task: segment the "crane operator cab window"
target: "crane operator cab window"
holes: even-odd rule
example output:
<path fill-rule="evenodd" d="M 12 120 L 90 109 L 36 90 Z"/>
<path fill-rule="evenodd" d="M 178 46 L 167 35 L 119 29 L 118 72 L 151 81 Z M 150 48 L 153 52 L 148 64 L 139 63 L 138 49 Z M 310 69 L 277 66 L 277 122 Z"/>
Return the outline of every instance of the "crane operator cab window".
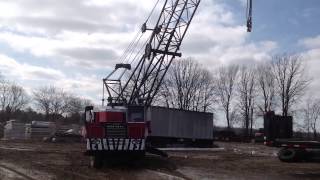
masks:
<path fill-rule="evenodd" d="M 131 121 L 132 123 L 137 122 L 144 122 L 144 107 L 140 106 L 132 106 L 128 107 L 128 120 L 129 124 Z"/>

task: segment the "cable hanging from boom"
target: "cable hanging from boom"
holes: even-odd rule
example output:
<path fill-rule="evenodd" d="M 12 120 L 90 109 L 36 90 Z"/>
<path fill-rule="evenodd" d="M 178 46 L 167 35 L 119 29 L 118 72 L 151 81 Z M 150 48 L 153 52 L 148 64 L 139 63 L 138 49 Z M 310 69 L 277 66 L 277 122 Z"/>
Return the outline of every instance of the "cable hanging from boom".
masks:
<path fill-rule="evenodd" d="M 158 4 L 160 0 L 157 0 L 153 8 L 150 13 L 145 22 L 148 22 L 154 11 Z"/>
<path fill-rule="evenodd" d="M 121 68 L 121 72 L 119 77 L 115 79 L 113 78 L 116 81 L 120 81 L 126 72 L 131 69 L 132 64 L 136 61 L 142 56 L 143 58 L 143 54 L 141 54 L 142 51 L 145 47 L 149 39 L 144 43 L 140 45 L 140 41 L 147 30 L 153 30 L 155 29 L 147 29 L 147 24 L 155 10 L 160 0 L 157 0 L 151 11 L 142 25 L 140 29 L 134 36 L 134 37 L 127 47 L 119 57 L 118 60 L 121 63 L 117 64 L 116 63 L 115 69 L 102 81 L 104 81 L 109 78 L 115 73 L 117 69 Z M 104 105 L 105 95 L 104 93 L 105 89 L 104 82 L 103 84 L 103 92 L 102 105 Z M 156 32 L 160 31 L 160 27 L 155 28 Z"/>
<path fill-rule="evenodd" d="M 148 16 L 145 22 L 141 27 L 141 30 L 137 32 L 133 39 L 129 45 L 125 50 L 118 60 L 122 63 L 126 63 L 126 59 L 128 61 L 131 61 L 127 59 L 131 57 L 135 50 L 136 46 L 140 41 L 141 37 L 142 39 L 143 34 L 147 29 L 146 25 L 149 20 L 150 19 L 158 4 L 160 0 L 157 0 L 151 11 Z M 139 34 L 141 33 L 142 31 L 142 33 L 139 38 Z"/>
<path fill-rule="evenodd" d="M 252 30 L 252 0 L 247 0 L 247 7 L 246 11 L 247 21 L 247 32 L 251 32 Z"/>
<path fill-rule="evenodd" d="M 135 51 L 136 47 L 137 49 L 138 42 L 139 44 L 141 37 L 142 39 L 143 34 L 142 34 L 138 37 L 137 35 L 137 39 L 136 37 L 135 42 L 132 43 L 130 48 L 129 48 L 127 53 L 125 57 L 123 59 L 123 63 L 128 63 L 128 60 L 129 62 L 132 55 Z"/>
<path fill-rule="evenodd" d="M 131 42 L 130 43 L 129 45 L 122 54 L 119 58 L 118 60 L 121 62 L 125 62 L 124 61 L 126 58 L 127 54 L 130 50 L 131 49 L 133 44 L 135 44 L 135 42 L 137 39 L 140 33 L 139 31 L 138 31 Z"/>

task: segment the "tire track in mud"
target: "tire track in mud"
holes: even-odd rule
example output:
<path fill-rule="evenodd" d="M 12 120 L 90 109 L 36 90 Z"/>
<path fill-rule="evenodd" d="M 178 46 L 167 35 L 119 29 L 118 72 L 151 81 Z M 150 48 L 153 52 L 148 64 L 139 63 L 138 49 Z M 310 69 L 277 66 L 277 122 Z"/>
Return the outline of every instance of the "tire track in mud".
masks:
<path fill-rule="evenodd" d="M 63 168 L 55 167 L 49 165 L 44 163 L 39 162 L 35 162 L 29 161 L 29 163 L 33 166 L 38 166 L 39 168 L 43 168 L 44 170 L 45 171 L 55 176 L 57 175 L 55 173 L 53 174 L 47 171 L 49 170 L 50 171 L 68 175 L 69 176 L 73 178 L 80 179 L 90 180 L 91 179 L 96 179 L 96 178 L 81 174 L 77 172 L 67 170 Z M 53 154 L 69 154 L 65 152 L 61 152 L 54 150 L 47 150 L 27 149 L 23 148 L 7 147 L 1 147 L 0 145 L 0 149 L 6 150 L 9 151 L 22 151 L 38 153 Z M 38 178 L 35 178 L 27 175 L 10 167 L 3 164 L 0 164 L 0 168 L 2 168 L 9 171 L 14 173 L 25 179 L 30 180 L 38 180 Z"/>
<path fill-rule="evenodd" d="M 27 180 L 38 180 L 34 178 L 23 173 L 12 168 L 2 164 L 0 164 L 0 168 L 2 168 L 9 171 L 14 173 L 23 178 Z"/>
<path fill-rule="evenodd" d="M 100 178 L 96 176 L 90 176 L 83 174 L 80 173 L 76 171 L 70 170 L 66 170 L 65 167 L 58 167 L 53 165 L 49 163 L 29 161 L 28 160 L 29 166 L 34 166 L 39 168 L 38 170 L 48 173 L 57 178 L 59 178 L 59 176 L 65 175 L 68 177 L 63 177 L 69 179 L 89 180 L 93 180 L 106 179 L 101 176 Z M 9 167 L 2 164 L 0 164 L 0 168 L 3 166 L 4 169 L 14 173 L 20 177 L 23 177 L 24 179 L 31 180 L 38 180 L 38 178 L 35 178 L 27 175 L 21 172 Z M 61 152 L 54 150 L 46 150 L 28 149 L 28 153 L 29 152 L 44 154 L 52 154 L 67 155 L 71 153 L 69 152 Z M 19 148 L 2 148 L 0 145 L 0 149 L 6 150 L 9 151 L 25 151 L 25 149 Z M 103 176 L 107 175 L 109 175 L 102 172 L 100 172 Z M 16 163 L 14 162 L 9 162 L 14 164 Z M 0 179 L 1 180 L 1 176 Z"/>
<path fill-rule="evenodd" d="M 90 176 L 79 173 L 75 171 L 69 170 L 67 170 L 62 167 L 58 167 L 52 166 L 49 164 L 44 163 L 40 162 L 32 162 L 33 165 L 36 165 L 41 168 L 44 168 L 44 172 L 46 168 L 48 170 L 50 171 L 59 173 L 64 174 L 66 174 L 72 178 L 70 179 L 86 179 L 90 180 L 90 179 L 94 180 L 101 179 L 106 179 L 104 178 L 113 174 L 111 173 L 107 173 L 102 170 L 100 172 L 99 170 L 100 176 Z M 188 178 L 182 174 L 178 173 L 179 172 L 174 173 L 170 172 L 159 171 L 149 168 L 143 168 L 143 173 L 149 174 L 150 175 L 154 175 L 160 178 L 161 179 L 183 180 L 187 180 Z M 39 151 L 39 152 L 52 154 L 69 154 L 69 152 L 49 151 Z M 139 178 L 139 173 L 137 175 Z M 113 179 L 112 176 L 111 179 Z"/>
<path fill-rule="evenodd" d="M 49 170 L 67 174 L 73 177 L 73 180 L 76 176 L 76 179 L 80 179 L 91 180 L 89 179 L 96 180 L 100 178 L 96 177 L 92 177 L 75 172 L 55 167 L 54 167 L 40 163 L 39 162 L 35 163 L 34 162 L 32 163 L 41 167 L 49 169 Z M 143 169 L 144 172 L 150 175 L 155 175 L 159 177 L 159 178 L 175 180 L 185 180 L 189 178 L 183 177 L 181 176 L 183 175 L 178 176 L 167 172 L 158 171 L 151 169 L 145 168 L 147 169 Z M 106 173 L 102 171 L 98 172 L 104 175 L 104 176 L 109 175 L 111 174 L 107 173 Z M 101 178 L 103 178 L 102 176 Z M 139 177 L 139 174 L 138 175 Z"/>
<path fill-rule="evenodd" d="M 53 176 L 52 179 L 63 177 L 69 179 L 77 179 L 81 180 L 83 179 L 87 180 L 93 179 L 95 180 L 100 179 L 104 179 L 109 176 L 112 180 L 113 173 L 109 173 L 102 171 L 98 171 L 99 175 L 93 176 L 87 174 L 79 173 L 77 169 L 76 171 L 66 169 L 64 166 L 60 167 L 55 164 L 51 164 L 50 162 L 42 162 L 28 161 L 28 164 L 34 167 L 38 167 L 38 170 L 45 172 Z M 155 170 L 154 168 L 143 167 L 141 173 L 136 173 L 137 177 L 145 177 L 147 178 L 151 176 L 157 177 L 160 179 L 169 179 L 176 180 L 189 179 L 182 174 L 173 172 Z M 42 150 L 44 149 L 27 148 L 5 147 L 0 146 L 0 149 L 7 151 L 26 152 L 30 152 L 42 154 L 68 155 L 71 152 L 62 152 L 55 149 L 48 149 Z M 12 172 L 18 176 L 28 180 L 37 180 L 36 176 L 31 176 L 28 174 L 24 174 L 23 171 L 19 171 L 15 170 L 16 168 L 9 167 L 4 165 L 4 168 L 0 163 L 0 168 L 2 167 L 8 171 Z"/>
<path fill-rule="evenodd" d="M 67 170 L 60 168 L 50 166 L 43 163 L 37 162 L 32 162 L 33 164 L 50 170 L 53 171 L 65 174 L 71 175 L 73 177 L 77 177 L 77 179 L 81 179 L 90 180 L 90 179 L 94 180 L 98 179 L 96 177 L 92 177 L 85 175 L 75 172 Z"/>
<path fill-rule="evenodd" d="M 187 178 L 185 177 L 181 177 L 181 174 L 180 176 L 174 175 L 170 173 L 170 174 L 166 172 L 163 172 L 150 169 L 145 169 L 145 171 L 151 174 L 154 174 L 160 176 L 158 177 L 162 177 L 166 179 L 175 180 L 187 180 Z"/>

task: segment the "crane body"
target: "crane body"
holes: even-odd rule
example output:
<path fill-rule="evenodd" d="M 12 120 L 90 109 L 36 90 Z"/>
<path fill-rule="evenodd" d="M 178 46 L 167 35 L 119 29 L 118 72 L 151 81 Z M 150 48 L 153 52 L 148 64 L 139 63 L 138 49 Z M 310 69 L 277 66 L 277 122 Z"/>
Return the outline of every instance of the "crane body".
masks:
<path fill-rule="evenodd" d="M 142 25 L 141 30 L 142 33 L 149 31 L 150 35 L 145 44 L 141 53 L 138 52 L 134 59 L 137 59 L 135 63 L 122 63 L 116 64 L 115 68 L 107 77 L 103 79 L 103 90 L 102 109 L 95 109 L 92 105 L 85 108 L 85 123 L 87 150 L 86 154 L 93 157 L 92 165 L 95 167 L 100 167 L 107 156 L 121 156 L 125 155 L 144 156 L 146 151 L 151 151 L 154 153 L 161 154 L 161 152 L 150 148 L 148 140 L 148 135 L 151 131 L 150 126 L 150 120 L 146 119 L 146 111 L 150 107 L 173 60 L 177 57 L 181 57 L 180 47 L 192 20 L 199 6 L 201 0 L 164 0 L 164 4 L 153 28 L 147 27 L 147 22 Z M 105 101 L 107 101 L 107 105 L 105 107 Z M 104 98 L 107 93 L 107 99 Z M 136 44 L 132 43 L 133 47 Z"/>

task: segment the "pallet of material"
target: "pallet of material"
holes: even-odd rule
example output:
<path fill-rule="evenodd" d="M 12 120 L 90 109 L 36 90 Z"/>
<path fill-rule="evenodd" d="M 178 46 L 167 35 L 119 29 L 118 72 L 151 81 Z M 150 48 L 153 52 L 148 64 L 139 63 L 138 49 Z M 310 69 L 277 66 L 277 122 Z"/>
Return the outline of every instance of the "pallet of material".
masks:
<path fill-rule="evenodd" d="M 25 125 L 24 123 L 20 123 L 15 120 L 11 120 L 7 121 L 5 126 L 4 127 L 4 139 L 16 139 L 20 140 L 25 139 Z"/>
<path fill-rule="evenodd" d="M 26 128 L 26 137 L 30 138 L 31 139 L 42 139 L 51 137 L 54 133 L 56 128 L 55 129 L 55 124 L 51 122 L 44 122 L 36 121 L 32 121 L 32 123 L 27 125 Z"/>

